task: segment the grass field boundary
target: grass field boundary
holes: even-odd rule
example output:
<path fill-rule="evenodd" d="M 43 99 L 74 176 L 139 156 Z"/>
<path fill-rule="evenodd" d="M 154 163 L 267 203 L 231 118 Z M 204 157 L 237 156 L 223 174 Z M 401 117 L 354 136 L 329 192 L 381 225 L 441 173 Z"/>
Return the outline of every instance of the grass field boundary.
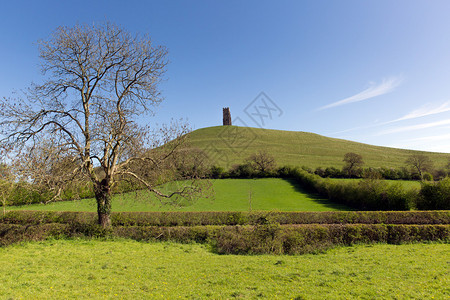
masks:
<path fill-rule="evenodd" d="M 396 244 L 420 242 L 441 242 L 448 243 L 450 239 L 450 225 L 421 225 L 367 224 L 325 224 L 281 225 L 272 223 L 259 225 L 229 226 L 183 226 L 167 227 L 145 226 L 116 226 L 109 229 L 102 228 L 97 225 L 77 224 L 65 224 L 51 223 L 36 225 L 0 224 L 0 246 L 5 246 L 15 243 L 27 241 L 37 241 L 52 238 L 126 238 L 141 241 L 168 241 L 186 243 L 199 243 L 208 244 L 214 253 L 224 254 L 302 254 L 323 251 L 336 246 L 349 246 L 357 244 L 385 243 L 390 244 Z"/>
<path fill-rule="evenodd" d="M 213 225 L 248 225 L 273 223 L 282 224 L 411 224 L 421 225 L 430 224 L 450 224 L 450 211 L 344 211 L 322 212 L 299 212 L 256 211 L 252 212 L 112 212 L 112 226 L 190 226 Z M 53 223 L 70 224 L 76 223 L 87 224 L 95 224 L 97 219 L 96 213 L 88 212 L 65 212 L 43 211 L 10 211 L 4 216 L 0 217 L 0 223 L 7 224 L 13 224 L 32 225 Z"/>

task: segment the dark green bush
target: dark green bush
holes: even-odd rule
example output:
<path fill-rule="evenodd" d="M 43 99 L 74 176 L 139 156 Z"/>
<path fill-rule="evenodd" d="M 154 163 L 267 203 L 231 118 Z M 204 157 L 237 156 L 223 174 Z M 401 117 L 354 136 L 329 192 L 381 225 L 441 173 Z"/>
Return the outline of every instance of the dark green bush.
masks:
<path fill-rule="evenodd" d="M 432 174 L 428 172 L 424 172 L 422 175 L 422 180 L 429 181 L 433 181 L 433 176 Z"/>
<path fill-rule="evenodd" d="M 423 182 L 421 187 L 420 196 L 417 200 L 417 208 L 424 210 L 450 210 L 450 178 L 446 178 L 437 182 Z"/>
<path fill-rule="evenodd" d="M 253 178 L 255 174 L 255 172 L 251 165 L 249 164 L 238 164 L 240 165 L 235 165 L 230 169 L 228 173 L 230 178 Z"/>
<path fill-rule="evenodd" d="M 225 172 L 223 167 L 217 166 L 212 166 L 209 173 L 212 179 L 217 179 L 222 178 Z"/>

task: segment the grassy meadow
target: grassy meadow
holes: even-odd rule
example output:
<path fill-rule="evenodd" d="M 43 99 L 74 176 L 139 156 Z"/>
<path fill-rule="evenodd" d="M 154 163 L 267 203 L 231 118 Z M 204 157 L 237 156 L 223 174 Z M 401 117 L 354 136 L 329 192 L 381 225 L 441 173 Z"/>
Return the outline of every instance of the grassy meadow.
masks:
<path fill-rule="evenodd" d="M 450 286 L 448 244 L 369 245 L 332 249 L 323 254 L 292 256 L 259 255 L 254 256 L 219 255 L 211 253 L 205 246 L 195 244 L 145 243 L 128 240 L 48 240 L 48 241 L 17 244 L 0 249 L 0 260 L 2 265 L 0 293 L 4 299 L 61 299 L 65 298 L 90 299 L 229 299 L 237 298 L 254 299 L 347 299 L 351 298 L 372 299 L 447 299 L 450 295 Z"/>
<path fill-rule="evenodd" d="M 157 198 L 146 191 L 140 191 L 117 195 L 113 196 L 112 211 L 136 212 L 143 211 L 238 211 L 261 210 L 298 211 L 323 211 L 348 210 L 348 207 L 332 203 L 325 199 L 313 194 L 308 193 L 299 185 L 291 181 L 277 178 L 264 178 L 262 179 L 229 179 L 211 180 L 213 191 L 212 197 L 199 199 L 190 205 L 182 206 L 162 205 Z M 9 207 L 8 210 L 38 210 L 61 211 L 96 211 L 95 199 L 84 199 L 82 200 L 57 202 L 45 205 L 41 204 L 30 205 L 18 207 Z"/>
<path fill-rule="evenodd" d="M 213 164 L 227 168 L 235 164 L 242 163 L 244 159 L 262 149 L 274 156 L 279 166 L 288 165 L 309 167 L 314 169 L 318 167 L 331 167 L 342 168 L 344 155 L 349 152 L 354 152 L 362 155 L 366 167 L 380 167 L 399 168 L 405 166 L 405 161 L 412 153 L 423 153 L 430 157 L 436 168 L 445 166 L 450 155 L 443 153 L 424 152 L 376 146 L 339 139 L 331 138 L 308 132 L 286 131 L 234 126 L 217 126 L 195 130 L 190 135 L 190 145 L 204 150 L 210 158 Z"/>
<path fill-rule="evenodd" d="M 0 274 L 0 294 L 2 299 L 61 299 L 66 298 L 89 299 L 257 299 L 437 299 L 450 298 L 450 265 L 448 244 L 435 243 L 394 245 L 390 244 L 373 244 L 334 248 L 323 253 L 299 255 L 219 255 L 210 250 L 211 244 L 181 244 L 165 242 L 139 242 L 129 239 L 69 239 L 14 244 L 0 249 L 0 259 L 2 267 Z M 263 148 L 275 157 L 279 166 L 285 165 L 315 167 L 342 167 L 344 153 L 351 152 L 362 154 L 366 167 L 403 167 L 406 158 L 416 151 L 373 146 L 306 133 L 229 126 L 202 128 L 191 133 L 191 145 L 206 150 L 213 164 L 227 168 L 236 163 L 242 163 L 245 158 Z M 277 178 L 231 179 L 210 180 L 213 192 L 211 196 L 198 199 L 191 205 L 181 202 L 179 206 L 164 205 L 151 193 L 143 191 L 114 195 L 112 206 L 113 212 L 188 211 L 194 212 L 223 211 L 327 211 L 351 210 L 345 206 L 336 204 L 309 192 L 293 181 Z M 96 212 L 97 208 L 94 198 L 9 208 L 8 210 L 80 211 Z M 438 167 L 447 163 L 448 154 L 426 153 Z M 420 183 L 412 181 L 391 181 L 410 189 L 420 189 Z M 351 179 L 328 179 L 333 180 L 355 180 Z"/>

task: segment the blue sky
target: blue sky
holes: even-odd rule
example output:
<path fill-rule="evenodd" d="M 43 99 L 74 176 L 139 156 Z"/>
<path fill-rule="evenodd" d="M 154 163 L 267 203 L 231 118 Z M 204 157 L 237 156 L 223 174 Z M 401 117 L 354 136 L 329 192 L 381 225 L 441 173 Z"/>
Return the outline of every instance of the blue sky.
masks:
<path fill-rule="evenodd" d="M 149 34 L 155 43 L 165 45 L 169 50 L 170 63 L 166 80 L 162 86 L 165 101 L 155 110 L 156 115 L 147 120 L 152 123 L 167 123 L 172 118 L 186 118 L 194 129 L 222 124 L 222 108 L 228 106 L 237 125 L 309 132 L 377 145 L 450 153 L 450 57 L 450 1 L 346 1 L 288 1 L 284 0 L 272 1 L 229 0 L 219 1 L 94 1 L 16 1 L 3 2 L 0 14 L 0 97 L 10 96 L 12 92 L 28 86 L 32 81 L 39 82 L 40 76 L 37 40 L 48 38 L 55 27 L 97 22 L 111 21 L 133 33 Z M 256 110 L 268 117 L 255 116 Z"/>

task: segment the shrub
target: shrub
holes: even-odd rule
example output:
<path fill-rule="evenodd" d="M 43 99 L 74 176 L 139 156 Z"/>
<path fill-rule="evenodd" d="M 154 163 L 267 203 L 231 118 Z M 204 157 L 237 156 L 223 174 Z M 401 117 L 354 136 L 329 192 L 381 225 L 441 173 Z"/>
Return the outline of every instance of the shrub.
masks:
<path fill-rule="evenodd" d="M 250 178 L 254 177 L 255 173 L 255 172 L 251 165 L 249 164 L 241 164 L 239 165 L 233 165 L 229 171 L 229 176 L 232 178 Z"/>
<path fill-rule="evenodd" d="M 324 176 L 325 178 L 325 170 L 321 167 L 317 167 L 315 171 L 314 170 L 314 174 L 319 176 L 323 178 Z"/>
<path fill-rule="evenodd" d="M 219 166 L 212 166 L 210 170 L 210 174 L 211 178 L 216 179 L 222 178 L 222 177 L 224 173 L 224 168 Z"/>
<path fill-rule="evenodd" d="M 433 181 L 433 175 L 428 172 L 424 172 L 422 175 L 422 179 L 425 181 Z"/>
<path fill-rule="evenodd" d="M 417 208 L 424 210 L 450 210 L 450 179 L 448 177 L 438 182 L 422 182 L 422 186 L 420 192 L 420 196 L 417 201 Z"/>
<path fill-rule="evenodd" d="M 342 171 L 337 168 L 333 167 L 327 167 L 324 172 L 324 176 L 326 177 L 333 178 L 340 178 L 344 177 L 344 175 Z"/>

